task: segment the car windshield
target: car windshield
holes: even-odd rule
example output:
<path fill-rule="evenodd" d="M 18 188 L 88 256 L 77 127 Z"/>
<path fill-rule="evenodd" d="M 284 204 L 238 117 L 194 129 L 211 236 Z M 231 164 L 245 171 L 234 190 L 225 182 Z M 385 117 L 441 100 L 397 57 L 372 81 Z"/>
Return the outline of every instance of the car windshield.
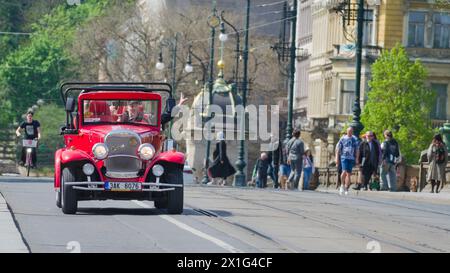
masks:
<path fill-rule="evenodd" d="M 106 123 L 111 123 L 115 124 L 120 123 L 129 123 L 144 124 L 153 126 L 157 126 L 158 122 L 158 100 L 83 100 L 83 123 L 87 124 Z"/>

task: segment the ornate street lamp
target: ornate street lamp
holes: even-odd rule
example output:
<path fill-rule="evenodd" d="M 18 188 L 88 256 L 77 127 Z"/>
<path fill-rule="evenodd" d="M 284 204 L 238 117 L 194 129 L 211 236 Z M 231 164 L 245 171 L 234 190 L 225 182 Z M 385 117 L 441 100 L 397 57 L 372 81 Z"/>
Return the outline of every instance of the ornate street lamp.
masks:
<path fill-rule="evenodd" d="M 239 62 L 242 61 L 242 57 L 240 47 L 240 33 L 235 26 L 225 19 L 224 15 L 225 11 L 221 11 L 221 17 L 222 23 L 224 23 L 232 28 L 235 34 L 236 40 L 236 47 L 235 51 L 236 55 L 234 73 L 234 81 L 237 86 L 239 86 L 238 81 L 239 83 Z M 225 33 L 225 28 L 223 24 L 223 30 Z M 240 89 L 242 88 L 237 88 Z"/>
<path fill-rule="evenodd" d="M 212 14 L 208 18 L 207 22 L 211 29 L 211 38 L 210 57 L 209 70 L 210 68 L 208 83 L 208 88 L 209 94 L 208 105 L 212 105 L 212 91 L 213 87 L 214 67 L 214 57 L 215 35 L 216 29 L 221 23 L 220 19 L 217 15 L 217 10 L 216 8 L 217 4 L 217 0 L 212 0 Z M 207 184 L 209 180 L 208 175 L 209 162 L 210 150 L 211 142 L 208 137 L 207 141 L 206 150 L 204 169 L 204 176 L 202 182 L 203 184 Z M 207 107 L 208 111 L 207 117 L 211 116 L 209 112 L 210 108 L 211 107 Z"/>
<path fill-rule="evenodd" d="M 368 10 L 364 8 L 365 0 L 357 0 L 357 3 L 355 3 L 350 0 L 344 0 L 332 9 L 341 14 L 343 19 L 344 34 L 346 31 L 346 26 L 350 25 L 350 23 L 356 21 L 357 25 L 356 55 L 356 77 L 355 82 L 356 86 L 355 91 L 355 99 L 353 109 L 353 119 L 350 125 L 354 129 L 354 133 L 358 138 L 360 133 L 364 127 L 360 120 L 361 111 L 360 102 L 361 76 L 362 57 L 363 37 L 363 27 L 364 21 L 368 21 L 365 18 L 365 12 Z M 376 4 L 379 3 L 375 0 L 370 0 L 368 4 Z"/>
<path fill-rule="evenodd" d="M 289 10 L 288 7 L 287 2 L 284 3 L 283 10 L 283 19 L 281 24 L 281 28 L 279 40 L 272 48 L 277 53 L 278 57 L 278 61 L 280 65 L 284 66 L 286 65 L 285 71 L 280 70 L 283 75 L 288 76 L 289 80 L 288 101 L 288 113 L 286 129 L 285 140 L 289 140 L 291 138 L 293 129 L 293 107 L 295 79 L 295 66 L 297 54 L 296 37 L 297 14 L 298 0 L 293 0 L 292 10 Z M 286 25 L 290 20 L 291 26 L 290 41 L 286 41 Z"/>
<path fill-rule="evenodd" d="M 186 61 L 185 72 L 187 73 L 191 73 L 195 70 L 194 69 L 192 62 L 192 57 L 193 57 L 198 61 L 201 66 L 202 70 L 202 85 L 204 86 L 206 83 L 207 67 L 200 57 L 195 54 L 192 50 L 192 45 L 189 45 L 187 63 Z"/>
<path fill-rule="evenodd" d="M 172 88 L 172 96 L 175 97 L 177 84 L 176 79 L 176 63 L 178 39 L 178 34 L 177 32 L 173 38 L 165 39 L 164 37 L 160 42 L 160 50 L 159 54 L 158 61 L 156 64 L 156 69 L 160 70 L 160 71 L 164 69 L 165 65 L 163 61 L 163 53 L 162 51 L 163 47 L 169 47 L 172 54 L 171 71 L 172 69 L 172 84 L 171 82 Z"/>
<path fill-rule="evenodd" d="M 247 164 L 244 159 L 245 147 L 245 119 L 246 121 L 245 111 L 243 111 L 241 119 L 240 129 L 243 135 L 242 139 L 240 141 L 238 159 L 236 162 L 237 171 L 234 178 L 234 185 L 237 186 L 242 186 L 242 187 L 247 185 L 246 180 L 246 174 L 244 173 L 244 169 Z M 247 0 L 246 14 L 245 37 L 244 48 L 243 52 L 244 68 L 243 82 L 242 99 L 242 105 L 245 110 L 246 104 L 246 98 L 248 86 L 248 65 L 249 43 L 249 32 L 250 10 L 250 0 Z"/>

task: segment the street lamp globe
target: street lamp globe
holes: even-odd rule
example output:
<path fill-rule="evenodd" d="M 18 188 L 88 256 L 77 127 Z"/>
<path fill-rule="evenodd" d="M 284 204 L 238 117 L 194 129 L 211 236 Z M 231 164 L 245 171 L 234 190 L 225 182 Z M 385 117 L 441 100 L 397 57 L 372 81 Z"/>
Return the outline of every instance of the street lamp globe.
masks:
<path fill-rule="evenodd" d="M 156 65 L 156 69 L 158 70 L 162 70 L 166 67 L 165 66 L 163 62 L 157 62 Z"/>
<path fill-rule="evenodd" d="M 192 73 L 193 71 L 193 66 L 190 64 L 186 64 L 185 68 L 185 72 L 188 73 Z"/>
<path fill-rule="evenodd" d="M 225 33 L 220 33 L 219 38 L 220 41 L 222 42 L 226 42 L 228 39 L 228 35 Z"/>
<path fill-rule="evenodd" d="M 32 112 L 36 112 L 37 111 L 39 107 L 36 105 L 34 105 L 30 108 L 34 111 Z"/>
<path fill-rule="evenodd" d="M 37 102 L 38 105 L 41 106 L 45 103 L 43 99 L 39 99 Z"/>

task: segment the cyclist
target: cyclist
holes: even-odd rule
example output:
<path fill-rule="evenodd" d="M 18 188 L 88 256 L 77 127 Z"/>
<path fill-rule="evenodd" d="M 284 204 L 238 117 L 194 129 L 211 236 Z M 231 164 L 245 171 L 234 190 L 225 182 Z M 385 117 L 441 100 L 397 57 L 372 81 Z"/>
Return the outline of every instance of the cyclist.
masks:
<path fill-rule="evenodd" d="M 38 141 L 41 137 L 41 134 L 40 125 L 39 121 L 35 120 L 33 120 L 33 112 L 29 111 L 26 115 L 26 121 L 22 122 L 16 131 L 16 134 L 19 138 L 21 134 L 21 130 L 24 129 L 25 131 L 25 135 L 24 139 L 31 140 L 37 139 Z M 26 147 L 22 147 L 21 161 L 18 163 L 23 166 L 26 159 Z M 36 150 L 34 147 L 32 150 L 32 168 L 36 168 Z"/>

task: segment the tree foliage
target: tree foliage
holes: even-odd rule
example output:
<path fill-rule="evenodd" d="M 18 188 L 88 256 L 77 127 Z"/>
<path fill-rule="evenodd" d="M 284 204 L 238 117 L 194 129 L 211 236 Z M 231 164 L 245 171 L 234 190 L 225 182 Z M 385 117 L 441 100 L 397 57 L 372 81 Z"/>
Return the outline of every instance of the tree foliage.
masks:
<path fill-rule="evenodd" d="M 43 165 L 51 164 L 53 159 L 52 156 L 56 150 L 63 147 L 63 138 L 59 136 L 60 126 L 64 125 L 65 116 L 65 112 L 63 108 L 56 104 L 52 103 L 41 106 L 36 112 L 34 116 L 34 119 L 39 121 L 41 125 L 41 139 L 39 144 L 38 157 L 39 164 Z"/>
<path fill-rule="evenodd" d="M 70 6 L 62 2 L 37 22 L 30 26 L 32 34 L 28 42 L 20 44 L 17 49 L 12 51 L 4 59 L 0 67 L 0 98 L 7 99 L 14 108 L 16 113 L 5 113 L 6 109 L 0 109 L 0 116 L 6 116 L 14 114 L 17 118 L 39 99 L 54 100 L 58 98 L 57 87 L 60 81 L 67 78 L 74 79 L 81 69 L 75 66 L 77 62 L 72 57 L 70 50 L 71 46 L 74 41 L 74 32 L 91 18 L 99 15 L 112 0 L 88 0 L 77 6 Z"/>
<path fill-rule="evenodd" d="M 417 162 L 421 151 L 426 148 L 431 140 L 433 133 L 430 120 L 430 112 L 434 99 L 433 92 L 426 87 L 425 82 L 428 73 L 419 60 L 413 61 L 410 60 L 405 50 L 402 46 L 398 45 L 390 51 L 384 51 L 380 58 L 372 65 L 372 80 L 369 82 L 370 90 L 368 94 L 368 100 L 362 115 L 362 121 L 366 129 L 372 130 L 381 136 L 385 129 L 393 130 L 394 136 L 399 143 L 402 155 L 405 156 L 408 163 L 413 163 Z"/>

